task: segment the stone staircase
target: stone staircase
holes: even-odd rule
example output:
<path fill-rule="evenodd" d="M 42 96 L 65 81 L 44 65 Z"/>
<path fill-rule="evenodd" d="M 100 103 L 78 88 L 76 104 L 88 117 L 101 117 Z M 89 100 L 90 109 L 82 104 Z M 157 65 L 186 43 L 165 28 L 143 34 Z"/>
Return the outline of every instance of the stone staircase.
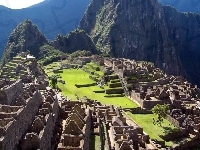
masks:
<path fill-rule="evenodd" d="M 130 93 L 127 87 L 127 83 L 125 79 L 119 75 L 118 75 L 121 83 L 124 90 L 125 96 L 128 96 L 126 97 L 130 96 Z"/>

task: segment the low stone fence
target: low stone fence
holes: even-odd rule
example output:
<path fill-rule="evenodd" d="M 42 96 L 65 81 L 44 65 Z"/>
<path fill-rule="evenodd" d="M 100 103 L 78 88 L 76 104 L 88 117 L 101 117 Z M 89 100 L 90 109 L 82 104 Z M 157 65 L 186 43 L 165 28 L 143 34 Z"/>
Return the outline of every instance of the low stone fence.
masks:
<path fill-rule="evenodd" d="M 120 79 L 117 79 L 109 81 L 112 83 L 116 83 L 120 82 Z"/>
<path fill-rule="evenodd" d="M 108 78 L 109 76 L 109 80 L 111 80 L 118 79 L 118 75 L 109 75 Z"/>
<path fill-rule="evenodd" d="M 118 83 L 111 83 L 109 84 L 109 88 L 113 88 L 122 87 L 122 85 L 119 81 Z"/>
<path fill-rule="evenodd" d="M 180 125 L 178 121 L 169 115 L 167 115 L 166 119 L 170 122 L 175 126 L 179 128 L 180 128 Z"/>
<path fill-rule="evenodd" d="M 159 104 L 162 105 L 168 102 L 164 100 L 142 100 L 142 107 L 148 109 L 152 109 L 155 105 Z"/>
<path fill-rule="evenodd" d="M 101 90 L 99 91 L 92 91 L 95 93 L 105 93 L 105 90 Z"/>
<path fill-rule="evenodd" d="M 63 73 L 63 70 L 61 69 L 55 69 L 54 68 L 53 73 Z"/>
<path fill-rule="evenodd" d="M 151 110 L 147 110 L 140 108 L 142 107 L 139 107 L 135 108 L 126 108 L 122 109 L 125 111 L 129 111 L 133 114 L 152 114 L 152 111 Z"/>
<path fill-rule="evenodd" d="M 123 88 L 117 88 L 113 89 L 108 89 L 104 92 L 107 94 L 120 94 L 124 93 L 124 92 Z"/>
<path fill-rule="evenodd" d="M 126 95 L 122 94 L 116 94 L 112 95 L 105 95 L 103 96 L 109 98 L 114 97 L 124 97 Z"/>
<path fill-rule="evenodd" d="M 76 84 L 74 85 L 78 88 L 85 87 L 95 86 L 96 84 L 97 83 L 94 83 L 90 84 L 86 84 L 80 85 Z"/>
<path fill-rule="evenodd" d="M 182 137 L 187 135 L 188 133 L 186 129 L 184 129 L 182 130 L 174 131 L 174 132 L 166 134 L 167 135 L 160 135 L 160 137 L 166 141 L 168 141 Z"/>

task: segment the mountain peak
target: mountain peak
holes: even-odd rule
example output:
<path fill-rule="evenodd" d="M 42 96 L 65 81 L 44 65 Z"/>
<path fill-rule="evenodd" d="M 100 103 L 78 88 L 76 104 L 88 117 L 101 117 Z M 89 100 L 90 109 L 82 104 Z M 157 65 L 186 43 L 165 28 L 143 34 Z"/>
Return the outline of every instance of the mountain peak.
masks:
<path fill-rule="evenodd" d="M 48 42 L 46 38 L 40 31 L 35 24 L 33 24 L 31 20 L 26 19 L 26 20 L 20 23 L 13 31 L 9 37 L 8 41 L 6 45 L 2 59 L 2 61 L 1 59 L 3 65 L 10 59 L 15 56 L 15 55 L 21 51 L 25 51 L 30 50 L 30 53 L 36 56 L 38 56 L 39 50 L 38 50 L 40 46 L 41 46 Z"/>

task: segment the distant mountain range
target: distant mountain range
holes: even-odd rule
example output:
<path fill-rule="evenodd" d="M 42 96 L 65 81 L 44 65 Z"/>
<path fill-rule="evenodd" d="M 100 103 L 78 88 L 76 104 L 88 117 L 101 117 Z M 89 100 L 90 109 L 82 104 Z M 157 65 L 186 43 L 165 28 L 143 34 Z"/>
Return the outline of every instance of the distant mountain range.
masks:
<path fill-rule="evenodd" d="M 12 31 L 18 24 L 26 19 L 30 19 L 31 20 L 37 25 L 39 29 L 49 40 L 53 40 L 56 36 L 57 34 L 61 34 L 65 35 L 76 28 L 86 9 L 89 4 L 90 0 L 47 0 L 45 1 L 40 3 L 32 6 L 28 8 L 17 10 L 13 10 L 9 8 L 3 7 L 5 6 L 0 6 L 0 31 L 1 35 L 0 40 L 0 57 L 2 54 L 9 36 Z"/>
<path fill-rule="evenodd" d="M 185 12 L 193 12 L 200 13 L 200 0 L 156 0 L 159 2 L 164 5 L 168 5 L 172 6 L 178 10 L 178 11 Z"/>

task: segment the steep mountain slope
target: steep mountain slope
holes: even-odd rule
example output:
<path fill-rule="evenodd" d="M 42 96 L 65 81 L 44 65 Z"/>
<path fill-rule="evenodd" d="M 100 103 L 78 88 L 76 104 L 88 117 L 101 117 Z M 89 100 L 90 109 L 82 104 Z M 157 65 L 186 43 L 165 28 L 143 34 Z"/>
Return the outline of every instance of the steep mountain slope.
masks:
<path fill-rule="evenodd" d="M 200 15 L 189 13 L 180 13 L 173 8 L 159 4 L 156 0 L 125 0 L 127 1 L 119 0 L 92 0 L 84 16 L 80 22 L 79 27 L 87 32 L 92 38 L 94 42 L 101 51 L 107 51 L 115 57 L 122 57 L 140 60 L 144 60 L 154 62 L 156 66 L 162 68 L 167 74 L 183 75 L 190 81 L 199 85 L 200 85 L 199 76 L 200 78 L 200 58 L 199 52 L 200 42 Z"/>
<path fill-rule="evenodd" d="M 2 64 L 4 64 L 13 57 L 17 55 L 20 51 L 25 51 L 30 50 L 30 53 L 34 55 L 34 56 L 38 56 L 39 52 L 39 50 L 38 49 L 45 44 L 48 44 L 48 42 L 45 36 L 38 30 L 37 26 L 33 24 L 30 20 L 25 20 L 25 21 L 21 23 L 14 29 L 9 38 L 4 52 L 2 58 Z"/>
<path fill-rule="evenodd" d="M 0 26 L 0 31 L 1 35 L 0 40 L 0 56 L 1 56 L 9 35 L 12 31 L 18 24 L 26 19 L 30 19 L 31 20 L 38 25 L 38 28 L 45 34 L 48 39 L 53 40 L 56 36 L 58 34 L 66 34 L 71 31 L 77 28 L 78 24 L 86 9 L 90 1 L 91 0 L 47 0 L 43 2 L 33 6 L 32 7 L 19 10 L 14 10 L 4 7 L 5 6 L 0 6 L 0 19 L 1 17 Z"/>
<path fill-rule="evenodd" d="M 82 30 L 75 30 L 69 33 L 69 34 L 65 36 L 62 35 L 58 35 L 52 43 L 52 46 L 61 51 L 67 53 L 72 53 L 78 50 L 88 50 L 92 52 L 93 54 L 97 52 L 95 44 L 93 42 L 86 32 Z"/>
<path fill-rule="evenodd" d="M 158 0 L 158 2 L 164 5 L 168 5 L 172 6 L 178 10 L 182 12 L 193 12 L 200 13 L 200 1 L 198 0 Z"/>
<path fill-rule="evenodd" d="M 30 52 L 30 54 L 34 55 L 37 59 L 41 59 L 42 63 L 47 63 L 53 60 L 55 60 L 59 58 L 60 54 L 65 53 L 70 53 L 74 52 L 78 50 L 85 50 L 89 51 L 94 54 L 95 53 L 97 53 L 96 47 L 95 45 L 89 36 L 85 31 L 81 30 L 75 30 L 69 33 L 68 35 L 64 36 L 59 34 L 55 39 L 55 40 L 51 42 L 47 40 L 45 36 L 41 33 L 37 26 L 34 24 L 29 20 L 25 20 L 16 27 L 12 32 L 9 38 L 1 60 L 2 66 L 6 63 L 20 52 L 26 52 L 28 49 Z"/>

